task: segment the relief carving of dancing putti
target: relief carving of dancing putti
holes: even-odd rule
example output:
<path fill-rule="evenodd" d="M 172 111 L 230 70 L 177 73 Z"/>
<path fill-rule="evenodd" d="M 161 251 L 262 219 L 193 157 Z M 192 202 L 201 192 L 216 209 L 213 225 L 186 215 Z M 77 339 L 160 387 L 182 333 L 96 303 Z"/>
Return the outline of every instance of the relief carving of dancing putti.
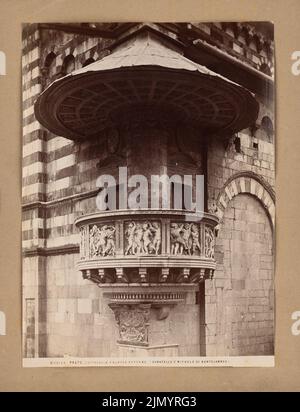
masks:
<path fill-rule="evenodd" d="M 176 223 L 172 222 L 170 226 L 171 244 L 171 254 L 176 255 L 193 255 L 200 254 L 201 250 L 201 247 L 199 239 L 199 229 L 196 224 L 188 223 Z"/>
<path fill-rule="evenodd" d="M 93 225 L 90 231 L 90 256 L 93 257 L 100 256 L 104 257 L 107 256 L 111 256 L 115 254 L 115 227 L 112 225 L 104 225 L 101 227 L 96 226 L 98 225 Z"/>
<path fill-rule="evenodd" d="M 152 254 L 158 255 L 160 253 L 161 241 L 161 230 L 159 222 L 130 222 L 127 226 L 125 233 L 126 242 L 125 255 Z"/>
<path fill-rule="evenodd" d="M 195 255 L 197 251 L 200 253 L 201 253 L 201 248 L 199 240 L 199 229 L 197 225 L 196 224 L 192 224 L 191 227 L 192 246 L 192 254 Z"/>
<path fill-rule="evenodd" d="M 215 239 L 213 230 L 209 227 L 205 227 L 205 257 L 210 258 L 214 258 L 214 253 Z"/>

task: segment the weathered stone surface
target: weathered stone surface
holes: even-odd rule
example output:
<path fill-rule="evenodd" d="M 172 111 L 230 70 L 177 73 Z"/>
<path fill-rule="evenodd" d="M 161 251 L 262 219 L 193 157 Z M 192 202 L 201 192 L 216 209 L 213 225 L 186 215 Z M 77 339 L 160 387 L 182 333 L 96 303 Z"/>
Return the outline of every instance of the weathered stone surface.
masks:
<path fill-rule="evenodd" d="M 274 304 L 273 253 L 273 242 L 271 225 L 266 214 L 258 200 L 247 194 L 240 194 L 229 202 L 228 207 L 225 211 L 223 222 L 221 226 L 217 243 L 224 252 L 224 264 L 222 270 L 217 269 L 213 286 L 206 290 L 210 297 L 216 296 L 216 305 L 206 302 L 206 315 L 209 330 L 212 326 L 217 330 L 215 341 L 207 340 L 207 354 L 231 355 L 272 354 L 273 350 L 274 328 L 273 322 Z M 232 230 L 233 238 L 230 242 L 230 248 L 224 247 L 223 233 L 231 220 L 234 215 L 235 224 Z M 242 232 L 246 236 L 242 239 L 234 234 Z M 264 235 L 259 238 L 255 235 Z"/>

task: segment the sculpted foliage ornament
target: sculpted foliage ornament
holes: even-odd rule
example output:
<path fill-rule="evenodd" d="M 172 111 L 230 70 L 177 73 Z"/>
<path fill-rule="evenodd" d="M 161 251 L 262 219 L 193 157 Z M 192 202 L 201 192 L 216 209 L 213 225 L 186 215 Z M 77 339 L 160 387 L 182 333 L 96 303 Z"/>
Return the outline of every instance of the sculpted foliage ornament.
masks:
<path fill-rule="evenodd" d="M 114 312 L 119 328 L 120 343 L 138 344 L 143 345 L 148 345 L 148 329 L 150 318 L 150 310 L 151 304 L 128 305 L 124 304 L 124 305 L 110 303 L 112 304 L 109 305 Z"/>

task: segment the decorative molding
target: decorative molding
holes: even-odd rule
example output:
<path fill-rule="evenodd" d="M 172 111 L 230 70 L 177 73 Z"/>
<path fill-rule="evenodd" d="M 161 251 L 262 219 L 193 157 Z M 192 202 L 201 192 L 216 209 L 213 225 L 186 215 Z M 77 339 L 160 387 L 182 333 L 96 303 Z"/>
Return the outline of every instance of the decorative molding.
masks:
<path fill-rule="evenodd" d="M 236 179 L 240 177 L 248 177 L 258 181 L 267 191 L 270 195 L 274 203 L 275 203 L 275 192 L 271 185 L 261 176 L 251 171 L 242 171 L 236 173 L 232 176 L 225 182 L 224 187 L 226 187 L 231 181 Z"/>
<path fill-rule="evenodd" d="M 275 193 L 271 186 L 261 177 L 252 172 L 241 172 L 234 175 L 229 179 L 227 181 L 220 192 L 216 203 L 215 212 L 221 223 L 226 208 L 231 199 L 239 194 L 249 194 L 256 197 L 263 205 L 269 217 L 273 228 L 275 224 Z M 216 228 L 217 231 L 219 224 Z"/>
<path fill-rule="evenodd" d="M 117 341 L 120 343 L 134 345 L 148 346 L 148 329 L 150 322 L 150 309 L 155 309 L 157 320 L 163 320 L 167 318 L 172 308 L 179 303 L 184 302 L 186 294 L 185 292 L 172 291 L 172 287 L 163 292 L 159 292 L 149 291 L 145 292 L 135 291 L 133 286 L 130 291 L 122 292 L 118 292 L 107 294 L 107 296 L 110 300 L 109 307 L 113 310 L 119 329 L 120 340 Z"/>
<path fill-rule="evenodd" d="M 118 209 L 112 211 L 110 210 L 102 212 L 97 212 L 84 215 L 77 218 L 75 222 L 76 225 L 79 226 L 85 223 L 96 223 L 101 219 L 109 219 L 114 218 L 123 219 L 128 218 L 132 219 L 132 215 L 137 218 L 147 216 L 147 220 L 148 218 L 155 216 L 156 221 L 159 218 L 181 218 L 187 221 L 205 222 L 213 224 L 218 224 L 218 217 L 215 215 L 210 213 L 202 212 L 197 213 L 192 211 L 179 209 Z"/>
<path fill-rule="evenodd" d="M 58 204 L 86 199 L 91 198 L 97 195 L 99 191 L 99 189 L 96 189 L 89 191 L 72 195 L 66 197 L 60 198 L 54 200 L 42 202 L 43 201 L 37 201 L 29 203 L 25 203 L 21 205 L 21 207 L 23 211 L 35 209 L 40 208 L 44 209 L 49 208 Z"/>
<path fill-rule="evenodd" d="M 185 262 L 173 260 L 169 258 L 164 258 L 159 261 L 159 263 L 151 261 L 145 262 L 139 259 L 136 261 L 132 262 L 132 266 L 126 266 L 126 262 L 122 260 L 111 260 L 108 267 L 98 262 L 94 266 L 89 262 L 86 267 L 91 267 L 91 269 L 78 268 L 82 273 L 83 279 L 89 279 L 100 287 L 107 286 L 118 287 L 122 284 L 139 286 L 142 285 L 154 286 L 169 285 L 171 282 L 178 285 L 197 284 L 207 279 L 212 279 L 216 266 L 216 262 L 189 262 L 187 259 Z"/>
<path fill-rule="evenodd" d="M 80 249 L 79 245 L 66 245 L 64 246 L 47 248 L 43 248 L 35 247 L 28 249 L 24 249 L 22 253 L 24 257 L 43 256 L 59 255 L 70 254 L 79 254 L 80 250 Z"/>
<path fill-rule="evenodd" d="M 122 302 L 125 303 L 142 303 L 140 302 L 147 303 L 157 304 L 170 303 L 177 303 L 181 301 L 184 301 L 186 294 L 185 292 L 173 291 L 168 289 L 160 292 L 155 292 L 151 291 L 143 292 L 133 290 L 124 292 L 114 292 L 106 295 L 110 298 L 111 302 L 118 303 Z"/>

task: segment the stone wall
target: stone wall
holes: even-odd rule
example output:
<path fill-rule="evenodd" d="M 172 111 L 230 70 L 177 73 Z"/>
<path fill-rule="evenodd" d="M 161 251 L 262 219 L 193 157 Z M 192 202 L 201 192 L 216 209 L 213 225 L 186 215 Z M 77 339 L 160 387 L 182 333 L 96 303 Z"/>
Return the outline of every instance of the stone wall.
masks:
<path fill-rule="evenodd" d="M 261 100 L 257 128 L 244 130 L 233 137 L 229 145 L 225 146 L 219 140 L 211 141 L 208 151 L 208 198 L 209 208 L 216 203 L 221 211 L 219 215 L 221 219 L 216 245 L 216 254 L 217 268 L 213 282 L 205 282 L 206 344 L 206 355 L 268 355 L 274 352 L 274 275 L 273 264 L 274 260 L 273 239 L 275 216 L 274 201 L 275 169 L 274 136 L 267 133 L 261 126 L 261 119 L 266 116 L 273 120 L 273 108 L 272 103 Z"/>
<path fill-rule="evenodd" d="M 116 347 L 115 343 L 117 336 L 117 330 L 113 313 L 102 298 L 102 291 L 90 282 L 82 278 L 81 272 L 75 270 L 75 265 L 79 255 L 75 254 L 66 254 L 64 255 L 54 256 L 48 257 L 47 262 L 47 356 L 56 357 L 67 355 L 72 356 L 106 356 L 112 353 L 116 353 Z"/>
<path fill-rule="evenodd" d="M 215 22 L 213 23 L 194 23 L 191 27 L 195 26 L 198 30 L 198 34 L 199 38 L 205 41 L 209 44 L 221 50 L 230 56 L 268 75 L 274 75 L 274 45 L 272 39 L 269 38 L 261 33 L 257 33 L 253 26 L 241 23 L 223 23 Z"/>
<path fill-rule="evenodd" d="M 225 212 L 217 240 L 216 250 L 217 268 L 213 282 L 206 282 L 206 316 L 208 341 L 207 350 L 207 355 L 269 355 L 273 353 L 274 347 L 274 296 L 272 228 L 266 212 L 260 202 L 251 194 L 239 194 L 230 201 Z"/>

